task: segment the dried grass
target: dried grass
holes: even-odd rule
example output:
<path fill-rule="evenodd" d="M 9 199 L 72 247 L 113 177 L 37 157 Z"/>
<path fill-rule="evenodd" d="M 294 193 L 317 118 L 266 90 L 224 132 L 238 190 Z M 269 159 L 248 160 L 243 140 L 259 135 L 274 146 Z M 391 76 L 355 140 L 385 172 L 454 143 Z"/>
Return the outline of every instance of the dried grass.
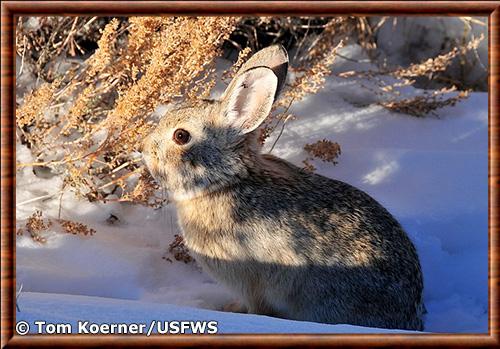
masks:
<path fill-rule="evenodd" d="M 308 156 L 305 160 L 303 160 L 304 165 L 304 169 L 309 172 L 314 172 L 316 169 L 311 161 L 315 159 L 319 159 L 324 162 L 328 162 L 334 165 L 338 164 L 337 159 L 341 153 L 341 149 L 339 144 L 335 142 L 328 140 L 324 139 L 314 143 L 305 145 L 303 149 L 307 152 Z"/>
<path fill-rule="evenodd" d="M 289 112 L 290 106 L 322 88 L 343 43 L 353 39 L 373 55 L 376 49 L 374 36 L 384 19 L 371 27 L 365 17 L 310 18 L 304 17 L 257 17 L 241 19 L 233 17 L 137 17 L 106 20 L 95 17 L 39 17 L 34 27 L 28 18 L 20 18 L 16 39 L 17 51 L 25 64 L 35 66 L 41 83 L 23 98 L 23 102 L 16 112 L 19 139 L 30 148 L 36 159 L 34 163 L 18 164 L 18 168 L 29 166 L 47 166 L 64 177 L 64 187 L 91 201 L 114 201 L 138 203 L 154 207 L 161 207 L 166 201 L 160 189 L 142 163 L 137 151 L 138 145 L 157 121 L 153 112 L 159 104 L 191 102 L 208 97 L 214 85 L 215 59 L 222 55 L 222 47 L 229 43 L 241 49 L 235 66 L 223 76 L 229 80 L 253 51 L 278 41 L 288 47 L 293 45 L 295 53 L 291 56 L 290 79 L 266 123 L 260 136 L 263 144 L 271 134 L 275 135 L 271 152 L 288 122 L 298 117 Z M 444 71 L 453 59 L 477 47 L 480 38 L 437 57 L 406 68 L 372 72 L 350 72 L 342 74 L 343 78 L 356 79 L 363 78 L 373 81 L 372 88 L 381 98 L 379 103 L 389 110 L 422 117 L 444 106 L 453 105 L 467 96 L 466 92 L 449 97 L 451 89 L 434 92 L 424 92 L 421 96 L 406 97 L 400 92 L 404 87 L 413 84 L 416 78 Z M 316 158 L 335 164 L 341 147 L 335 142 L 323 140 L 304 147 L 309 156 L 303 161 L 307 170 L 315 170 L 311 161 Z M 77 62 L 64 71 L 57 70 L 57 63 L 65 55 L 71 56 L 85 51 L 85 42 L 93 42 L 98 48 L 83 62 Z M 397 81 L 388 85 L 381 75 L 390 75 Z M 78 225 L 66 225 L 72 231 L 79 231 Z"/>
<path fill-rule="evenodd" d="M 189 249 L 185 246 L 184 241 L 182 236 L 178 234 L 174 235 L 174 240 L 169 246 L 169 251 L 177 261 L 181 261 L 187 264 L 187 263 L 191 263 L 195 261 L 193 257 L 189 254 Z M 165 257 L 165 259 L 172 261 L 169 258 Z"/>
<path fill-rule="evenodd" d="M 59 62 L 58 58 L 68 55 L 73 57 L 79 54 L 85 54 L 91 49 L 100 36 L 99 29 L 106 23 L 106 18 L 90 17 L 74 17 L 50 16 L 48 17 L 19 17 L 17 22 L 16 39 L 16 50 L 18 54 L 22 59 L 22 63 L 31 64 L 36 68 L 38 78 L 51 82 L 55 79 L 54 68 Z"/>
<path fill-rule="evenodd" d="M 19 227 L 16 233 L 18 236 L 23 235 L 26 230 L 35 242 L 44 243 L 46 242 L 46 238 L 41 234 L 53 226 L 53 221 L 47 218 L 43 218 L 43 212 L 37 209 L 27 220 L 24 227 Z M 79 234 L 87 236 L 88 235 L 93 236 L 96 232 L 95 230 L 82 223 L 70 220 L 60 219 L 56 219 L 55 222 L 61 227 L 64 232 L 75 235 Z"/>
<path fill-rule="evenodd" d="M 66 233 L 76 235 L 78 234 L 86 236 L 88 235 L 92 236 L 96 233 L 95 229 L 90 228 L 86 225 L 82 223 L 71 221 L 69 220 L 59 219 L 58 222 Z"/>
<path fill-rule="evenodd" d="M 219 56 L 221 44 L 233 30 L 238 18 L 230 17 L 132 17 L 126 22 L 113 19 L 106 25 L 98 42 L 98 48 L 92 56 L 86 60 L 82 69 L 35 90 L 25 98 L 25 102 L 17 111 L 17 124 L 30 143 L 36 143 L 35 155 L 37 165 L 51 166 L 55 171 L 63 174 L 65 186 L 90 200 L 109 201 L 114 200 L 140 202 L 154 206 L 161 205 L 164 201 L 162 197 L 150 197 L 156 194 L 156 187 L 150 176 L 144 175 L 135 149 L 155 122 L 151 114 L 159 104 L 206 97 L 213 84 L 213 67 L 215 58 Z M 54 117 L 42 124 L 43 113 L 50 109 Z M 34 164 L 21 164 L 20 167 Z"/>
<path fill-rule="evenodd" d="M 409 97 L 405 97 L 403 92 L 404 88 L 415 84 L 417 78 L 424 77 L 430 79 L 435 75 L 445 71 L 452 63 L 456 59 L 463 56 L 469 51 L 477 49 L 481 41 L 485 39 L 483 34 L 479 38 L 474 38 L 463 46 L 453 48 L 448 52 L 426 60 L 422 62 L 412 64 L 405 68 L 401 67 L 397 67 L 393 69 L 382 69 L 374 71 L 349 71 L 338 74 L 339 77 L 352 79 L 353 78 L 368 80 L 371 84 L 359 84 L 362 86 L 371 90 L 377 94 L 380 99 L 379 104 L 392 111 L 406 114 L 418 117 L 424 117 L 428 115 L 437 115 L 435 110 L 448 106 L 452 106 L 468 97 L 470 90 L 465 90 L 452 94 L 458 89 L 454 85 L 433 91 L 424 90 L 418 95 Z M 394 78 L 394 82 L 387 82 L 386 76 L 390 76 Z"/>
<path fill-rule="evenodd" d="M 27 230 L 34 241 L 42 243 L 46 243 L 46 240 L 40 233 L 46 230 L 52 226 L 52 221 L 48 219 L 42 219 L 42 211 L 36 210 L 28 219 L 25 225 L 25 229 Z M 18 235 L 22 235 L 24 230 L 18 230 Z"/>
<path fill-rule="evenodd" d="M 383 101 L 379 103 L 387 109 L 395 112 L 402 113 L 418 117 L 423 117 L 431 114 L 432 115 L 437 116 L 436 110 L 449 106 L 454 106 L 455 104 L 468 97 L 470 91 L 460 91 L 457 95 L 449 97 L 447 95 L 456 89 L 442 89 L 432 92 L 424 91 L 422 95 L 390 101 Z"/>
<path fill-rule="evenodd" d="M 269 136 L 279 127 L 281 127 L 278 135 L 270 149 L 271 152 L 279 140 L 286 124 L 289 120 L 293 120 L 295 116 L 290 114 L 289 110 L 292 104 L 301 100 L 308 95 L 317 93 L 324 86 L 327 76 L 331 73 L 331 69 L 337 55 L 337 51 L 342 46 L 345 39 L 349 21 L 348 17 L 340 17 L 332 19 L 325 24 L 321 34 L 315 36 L 310 38 L 306 37 L 300 42 L 298 51 L 302 50 L 302 53 L 297 53 L 297 59 L 292 60 L 292 65 L 289 70 L 293 73 L 294 78 L 290 83 L 286 85 L 279 100 L 275 104 L 271 116 L 267 120 L 260 137 L 261 143 L 264 143 Z"/>

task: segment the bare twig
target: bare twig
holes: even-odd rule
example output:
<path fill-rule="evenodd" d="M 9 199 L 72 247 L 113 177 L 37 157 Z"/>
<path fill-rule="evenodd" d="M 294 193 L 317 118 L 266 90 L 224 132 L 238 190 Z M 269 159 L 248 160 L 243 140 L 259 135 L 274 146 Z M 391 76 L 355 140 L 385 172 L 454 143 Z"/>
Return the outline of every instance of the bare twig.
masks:
<path fill-rule="evenodd" d="M 16 204 L 16 207 L 18 207 L 41 200 L 48 199 L 61 193 L 62 193 L 62 190 L 55 193 L 49 194 L 48 194 L 34 198 L 21 202 Z"/>

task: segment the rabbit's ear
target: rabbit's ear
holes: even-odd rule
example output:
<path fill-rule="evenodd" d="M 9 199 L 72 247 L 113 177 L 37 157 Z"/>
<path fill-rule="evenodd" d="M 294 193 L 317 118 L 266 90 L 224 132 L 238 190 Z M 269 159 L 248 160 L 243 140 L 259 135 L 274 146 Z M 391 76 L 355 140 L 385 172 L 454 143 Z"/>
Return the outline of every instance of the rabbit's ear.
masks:
<path fill-rule="evenodd" d="M 231 127 L 238 129 L 243 134 L 250 132 L 257 128 L 265 119 L 269 115 L 278 86 L 278 79 L 274 72 L 270 69 L 265 67 L 257 67 L 237 75 L 229 85 L 222 98 L 222 114 L 223 122 Z"/>
<path fill-rule="evenodd" d="M 274 97 L 277 98 L 285 83 L 288 69 L 288 56 L 287 52 L 283 46 L 278 44 L 267 47 L 255 53 L 249 60 L 244 63 L 237 74 L 237 76 L 251 69 L 258 67 L 266 67 L 272 70 L 278 79 L 278 85 Z"/>

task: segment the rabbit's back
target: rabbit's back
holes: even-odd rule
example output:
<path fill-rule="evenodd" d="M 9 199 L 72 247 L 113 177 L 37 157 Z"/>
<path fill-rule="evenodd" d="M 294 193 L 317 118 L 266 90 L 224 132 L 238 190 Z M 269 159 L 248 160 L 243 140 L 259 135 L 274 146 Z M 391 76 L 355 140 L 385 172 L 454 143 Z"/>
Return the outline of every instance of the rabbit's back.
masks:
<path fill-rule="evenodd" d="M 186 241 L 209 272 L 252 301 L 260 304 L 255 311 L 288 318 L 333 323 L 345 323 L 392 328 L 422 329 L 422 276 L 415 248 L 397 221 L 379 204 L 367 194 L 345 183 L 305 172 L 283 160 L 268 155 L 262 157 L 262 163 L 255 167 L 234 186 L 206 197 L 190 201 L 191 207 L 179 204 L 180 219 L 185 231 Z"/>

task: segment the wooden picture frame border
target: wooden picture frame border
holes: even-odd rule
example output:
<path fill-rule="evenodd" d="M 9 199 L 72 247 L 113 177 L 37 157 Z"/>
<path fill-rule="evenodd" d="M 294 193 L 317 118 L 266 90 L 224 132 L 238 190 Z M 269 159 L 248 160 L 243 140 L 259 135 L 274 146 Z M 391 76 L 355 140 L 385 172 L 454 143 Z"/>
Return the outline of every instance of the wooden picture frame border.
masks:
<path fill-rule="evenodd" d="M 436 345 L 457 346 L 499 346 L 500 342 L 498 325 L 499 305 L 499 233 L 498 196 L 500 184 L 499 152 L 500 50 L 500 1 L 356 1 L 183 1 L 143 1 L 139 2 L 105 1 L 99 2 L 81 1 L 2 1 L 1 6 L 1 310 L 1 346 L 15 347 L 24 346 L 95 346 L 108 345 L 131 346 L 246 346 L 250 345 L 281 346 L 390 346 Z M 15 307 L 15 125 L 14 117 L 15 105 L 14 43 L 15 17 L 22 15 L 122 15 L 175 15 L 394 15 L 488 16 L 489 72 L 488 174 L 489 202 L 489 325 L 487 334 L 302 334 L 254 334 L 188 335 L 124 336 L 102 335 L 98 336 L 78 335 L 34 335 L 21 336 L 14 333 Z"/>

